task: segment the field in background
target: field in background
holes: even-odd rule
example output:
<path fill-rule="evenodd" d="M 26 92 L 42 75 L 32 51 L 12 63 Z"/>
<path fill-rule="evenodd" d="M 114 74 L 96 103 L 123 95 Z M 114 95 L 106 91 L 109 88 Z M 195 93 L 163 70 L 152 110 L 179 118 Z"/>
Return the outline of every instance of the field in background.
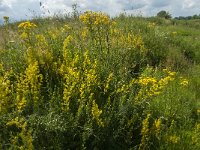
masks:
<path fill-rule="evenodd" d="M 0 149 L 128 149 L 138 149 L 142 150 L 151 149 L 170 149 L 179 150 L 185 149 L 195 150 L 200 149 L 200 96 L 199 92 L 200 86 L 200 24 L 199 20 L 169 20 L 155 17 L 147 18 L 122 15 L 112 18 L 103 13 L 89 12 L 79 15 L 75 13 L 72 17 L 39 18 L 23 22 L 9 23 L 9 18 L 4 18 L 5 23 L 0 29 Z"/>

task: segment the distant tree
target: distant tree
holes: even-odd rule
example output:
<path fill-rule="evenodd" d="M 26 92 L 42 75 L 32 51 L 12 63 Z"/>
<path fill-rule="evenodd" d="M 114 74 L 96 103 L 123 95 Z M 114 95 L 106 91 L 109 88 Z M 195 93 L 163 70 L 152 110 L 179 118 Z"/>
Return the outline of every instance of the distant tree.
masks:
<path fill-rule="evenodd" d="M 184 18 L 187 20 L 190 20 L 194 18 L 192 16 L 188 16 Z"/>
<path fill-rule="evenodd" d="M 157 13 L 157 17 L 159 17 L 163 18 L 168 19 L 172 18 L 171 14 L 168 14 L 170 13 L 163 10 Z"/>
<path fill-rule="evenodd" d="M 192 19 L 200 19 L 200 14 L 198 15 L 196 14 L 192 16 Z"/>
<path fill-rule="evenodd" d="M 198 19 L 198 14 L 197 16 L 196 14 L 192 16 L 192 19 Z"/>
<path fill-rule="evenodd" d="M 182 16 L 176 17 L 173 19 L 180 20 L 189 20 L 196 19 L 200 19 L 200 14 L 198 15 L 196 14 L 192 16 Z"/>
<path fill-rule="evenodd" d="M 180 17 L 175 17 L 175 19 L 180 20 L 188 20 L 188 16 L 178 16 Z"/>

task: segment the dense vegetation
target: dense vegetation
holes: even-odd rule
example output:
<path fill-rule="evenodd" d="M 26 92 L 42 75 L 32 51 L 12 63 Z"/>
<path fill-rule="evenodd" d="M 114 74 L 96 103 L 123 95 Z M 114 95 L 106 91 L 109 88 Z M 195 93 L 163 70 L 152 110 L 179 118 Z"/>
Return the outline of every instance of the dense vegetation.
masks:
<path fill-rule="evenodd" d="M 194 20 L 190 21 L 168 20 L 161 18 L 145 18 L 122 15 L 111 19 L 105 13 L 87 12 L 80 16 L 76 14 L 72 17 L 56 17 L 43 19 L 39 18 L 30 21 L 10 24 L 8 17 L 4 17 L 5 23 L 0 29 L 1 36 L 0 59 L 0 149 L 99 149 L 138 149 L 142 150 L 149 149 L 170 149 L 178 150 L 186 149 L 195 150 L 200 149 L 200 76 L 200 29 L 200 23 Z"/>
<path fill-rule="evenodd" d="M 163 18 L 168 19 L 172 18 L 171 14 L 168 14 L 170 13 L 163 10 L 157 13 L 157 17 L 159 17 Z"/>

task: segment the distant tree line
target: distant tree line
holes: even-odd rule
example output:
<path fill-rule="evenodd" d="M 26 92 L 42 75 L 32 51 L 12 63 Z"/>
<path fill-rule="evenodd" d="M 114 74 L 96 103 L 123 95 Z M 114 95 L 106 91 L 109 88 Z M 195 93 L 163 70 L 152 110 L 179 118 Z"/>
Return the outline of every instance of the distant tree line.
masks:
<path fill-rule="evenodd" d="M 198 15 L 196 14 L 192 16 L 182 16 L 176 17 L 173 19 L 180 20 L 189 20 L 196 19 L 200 19 L 200 14 Z M 164 10 L 161 10 L 163 11 L 159 11 L 157 14 L 157 17 L 168 19 L 171 19 L 172 17 L 170 13 Z"/>
<path fill-rule="evenodd" d="M 196 14 L 192 16 L 184 16 L 186 17 L 182 16 L 176 17 L 173 19 L 182 20 L 187 20 L 200 19 L 200 14 L 198 15 Z"/>

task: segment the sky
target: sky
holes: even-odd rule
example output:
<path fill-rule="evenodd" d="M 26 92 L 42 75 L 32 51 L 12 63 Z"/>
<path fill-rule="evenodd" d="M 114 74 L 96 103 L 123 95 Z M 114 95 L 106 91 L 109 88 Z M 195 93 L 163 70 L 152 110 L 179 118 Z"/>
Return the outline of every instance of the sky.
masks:
<path fill-rule="evenodd" d="M 107 13 L 112 16 L 114 16 L 124 12 L 128 14 L 147 16 L 155 16 L 159 11 L 164 10 L 168 11 L 173 17 L 180 16 L 187 16 L 196 14 L 200 14 L 200 0 L 0 0 L 0 20 L 2 21 L 3 16 L 9 16 L 13 22 L 14 21 L 25 19 L 30 19 L 36 16 L 47 16 L 55 14 L 63 14 L 72 12 L 72 5 L 76 3 L 79 11 L 83 12 L 87 10 L 98 11 L 102 11 Z"/>

